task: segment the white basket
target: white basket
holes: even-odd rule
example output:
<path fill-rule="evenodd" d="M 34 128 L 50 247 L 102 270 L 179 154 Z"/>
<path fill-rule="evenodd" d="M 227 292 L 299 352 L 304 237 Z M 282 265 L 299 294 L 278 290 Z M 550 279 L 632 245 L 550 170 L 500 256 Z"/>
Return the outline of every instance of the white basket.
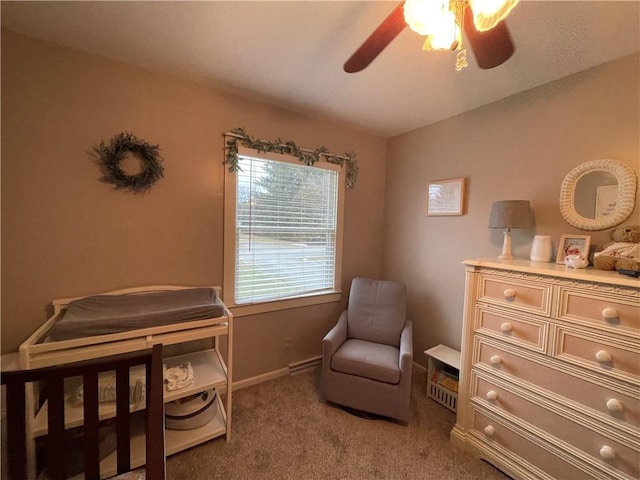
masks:
<path fill-rule="evenodd" d="M 428 396 L 432 399 L 441 404 L 450 410 L 455 413 L 457 406 L 457 393 L 431 382 L 429 379 L 428 392 Z"/>
<path fill-rule="evenodd" d="M 443 370 L 443 374 L 449 377 L 454 378 L 457 384 L 460 367 L 460 352 L 444 345 L 440 344 L 425 351 L 428 359 L 427 378 L 426 392 L 428 397 L 439 403 L 455 413 L 457 408 L 457 392 L 453 391 L 441 384 L 433 381 L 435 373 Z"/>

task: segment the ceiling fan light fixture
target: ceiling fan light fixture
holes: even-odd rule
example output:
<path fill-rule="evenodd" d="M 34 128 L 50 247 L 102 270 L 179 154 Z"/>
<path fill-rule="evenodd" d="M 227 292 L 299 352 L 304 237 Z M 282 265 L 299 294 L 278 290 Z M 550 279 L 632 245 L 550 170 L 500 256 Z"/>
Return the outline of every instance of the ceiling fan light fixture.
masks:
<path fill-rule="evenodd" d="M 459 43 L 459 38 L 461 34 L 461 30 L 457 24 L 453 12 L 446 12 L 446 15 L 443 15 L 442 20 L 432 32 L 426 37 L 423 50 L 452 50 L 456 48 Z"/>
<path fill-rule="evenodd" d="M 443 48 L 457 51 L 455 67 L 459 71 L 467 66 L 466 51 L 463 47 L 461 29 L 465 30 L 465 40 L 474 56 L 478 67 L 483 70 L 495 68 L 508 60 L 513 54 L 515 50 L 506 22 L 502 21 L 519 0 L 401 0 L 391 12 L 345 63 L 343 68 L 346 73 L 355 73 L 363 70 L 409 25 L 411 29 L 419 34 L 427 37 L 423 49 L 430 50 Z M 442 42 L 439 34 L 433 34 L 440 29 L 433 26 L 438 21 L 443 22 L 450 27 Z M 494 27 L 490 32 L 480 31 L 472 20 L 475 11 L 483 28 L 483 21 L 487 21 L 486 28 Z M 482 1 L 493 1 L 493 8 L 489 9 Z M 446 12 L 453 12 L 453 21 L 451 14 Z M 451 30 L 457 33 L 451 35 Z"/>
<path fill-rule="evenodd" d="M 442 14 L 448 10 L 449 0 L 407 0 L 404 5 L 404 17 L 407 24 L 412 30 L 420 35 L 431 35 L 437 28 L 437 24 L 442 20 Z"/>
<path fill-rule="evenodd" d="M 458 17 L 458 0 L 406 0 L 404 7 L 404 16 L 406 22 L 412 30 L 421 35 L 425 35 L 426 39 L 422 50 L 435 50 L 440 49 L 451 50 L 457 48 L 461 43 L 461 21 Z"/>
<path fill-rule="evenodd" d="M 513 8 L 517 5 L 519 0 L 468 0 L 473 14 L 474 24 L 477 30 L 481 32 L 490 30 L 495 27 L 498 23 L 506 18 Z"/>

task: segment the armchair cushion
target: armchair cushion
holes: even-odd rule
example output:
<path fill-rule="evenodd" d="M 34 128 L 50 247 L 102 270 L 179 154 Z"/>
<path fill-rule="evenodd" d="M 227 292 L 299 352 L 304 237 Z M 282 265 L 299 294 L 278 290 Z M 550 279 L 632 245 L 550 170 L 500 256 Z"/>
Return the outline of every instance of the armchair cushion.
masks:
<path fill-rule="evenodd" d="M 399 347 L 401 332 L 405 324 L 406 316 L 406 287 L 402 284 L 390 281 L 374 280 L 363 278 L 353 278 L 347 311 L 348 323 L 348 337 Z"/>
<path fill-rule="evenodd" d="M 355 339 L 349 339 L 336 351 L 331 360 L 331 368 L 335 371 L 343 373 L 371 379 L 390 384 L 398 384 L 400 380 L 399 355 L 399 349 L 389 345 L 381 344 Z"/>

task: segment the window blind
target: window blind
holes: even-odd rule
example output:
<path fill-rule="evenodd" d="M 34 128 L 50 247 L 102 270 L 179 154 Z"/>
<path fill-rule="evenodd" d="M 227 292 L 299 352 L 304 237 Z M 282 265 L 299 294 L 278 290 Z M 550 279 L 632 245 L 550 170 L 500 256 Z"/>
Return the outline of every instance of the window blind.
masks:
<path fill-rule="evenodd" d="M 259 158 L 240 156 L 236 195 L 235 304 L 242 304 L 299 296 L 335 288 L 335 275 L 338 195 L 339 173 L 333 170 Z"/>

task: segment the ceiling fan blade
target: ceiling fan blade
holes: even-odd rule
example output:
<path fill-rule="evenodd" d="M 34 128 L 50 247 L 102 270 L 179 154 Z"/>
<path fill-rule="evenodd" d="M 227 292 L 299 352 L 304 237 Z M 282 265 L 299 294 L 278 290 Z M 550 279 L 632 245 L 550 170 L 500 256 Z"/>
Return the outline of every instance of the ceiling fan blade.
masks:
<path fill-rule="evenodd" d="M 405 2 L 402 1 L 377 28 L 365 41 L 347 61 L 344 65 L 344 71 L 348 73 L 353 73 L 361 71 L 369 65 L 391 42 L 406 26 L 403 8 Z"/>
<path fill-rule="evenodd" d="M 515 50 L 509 31 L 504 21 L 499 22 L 495 27 L 490 30 L 483 32 L 478 31 L 475 27 L 473 20 L 473 14 L 468 4 L 465 8 L 464 21 L 464 29 L 467 39 L 477 61 L 478 65 L 481 69 L 490 69 L 498 66 L 504 63 L 511 57 Z"/>

